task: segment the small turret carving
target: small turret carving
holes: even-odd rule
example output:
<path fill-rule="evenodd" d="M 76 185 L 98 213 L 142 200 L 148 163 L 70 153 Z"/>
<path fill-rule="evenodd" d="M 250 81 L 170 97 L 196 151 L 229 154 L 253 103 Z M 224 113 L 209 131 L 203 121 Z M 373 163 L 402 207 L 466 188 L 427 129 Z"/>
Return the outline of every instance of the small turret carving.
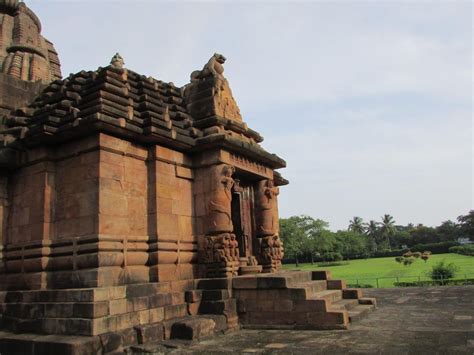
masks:
<path fill-rule="evenodd" d="M 122 56 L 118 53 L 116 53 L 112 58 L 110 63 L 111 65 L 112 66 L 116 68 L 123 69 L 124 65 L 125 64 Z"/>
<path fill-rule="evenodd" d="M 223 55 L 215 53 L 209 60 L 202 70 L 197 70 L 192 73 L 190 78 L 192 83 L 204 79 L 208 77 L 214 77 L 224 79 L 223 75 L 224 69 L 223 65 L 227 59 Z"/>

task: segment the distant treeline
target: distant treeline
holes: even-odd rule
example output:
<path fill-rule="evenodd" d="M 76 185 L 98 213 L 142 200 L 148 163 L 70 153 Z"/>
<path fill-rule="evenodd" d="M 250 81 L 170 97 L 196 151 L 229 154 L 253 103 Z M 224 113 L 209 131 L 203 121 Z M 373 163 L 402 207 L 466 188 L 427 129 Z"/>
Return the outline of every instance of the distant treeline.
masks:
<path fill-rule="evenodd" d="M 459 240 L 464 239 L 474 241 L 474 209 L 467 214 L 459 216 L 455 222 L 449 220 L 436 227 L 430 227 L 419 224 L 397 225 L 393 217 L 387 214 L 382 217 L 380 222 L 373 220 L 366 223 L 359 217 L 354 217 L 349 223 L 348 229 L 335 232 L 329 231 L 329 224 L 322 220 L 303 215 L 280 219 L 280 236 L 284 243 L 286 262 L 335 261 L 346 259 L 393 256 L 398 256 L 409 250 L 416 252 L 430 251 L 434 253 L 447 253 L 450 249 L 459 245 Z"/>

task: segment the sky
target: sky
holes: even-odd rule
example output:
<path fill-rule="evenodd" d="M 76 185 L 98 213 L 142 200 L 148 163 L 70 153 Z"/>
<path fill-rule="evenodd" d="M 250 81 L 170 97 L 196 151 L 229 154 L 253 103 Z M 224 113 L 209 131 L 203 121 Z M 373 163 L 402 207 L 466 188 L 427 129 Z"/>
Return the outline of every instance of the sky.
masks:
<path fill-rule="evenodd" d="M 473 62 L 473 4 L 468 1 L 193 1 L 28 0 L 28 4 L 42 20 L 44 36 L 54 43 L 61 59 L 63 75 L 108 65 L 116 51 L 124 57 L 126 68 L 181 86 L 187 83 L 191 72 L 202 67 L 215 51 L 227 57 L 225 73 L 246 123 L 265 137 L 263 148 L 287 160 L 287 168 L 280 171 L 291 183 L 280 188 L 279 207 L 281 217 L 305 214 L 328 221 L 331 229 L 346 229 L 350 219 L 357 215 L 365 220 L 380 220 L 384 214 L 391 214 L 398 224 L 417 223 L 433 226 L 473 210 L 473 155 L 474 143 L 472 126 Z"/>

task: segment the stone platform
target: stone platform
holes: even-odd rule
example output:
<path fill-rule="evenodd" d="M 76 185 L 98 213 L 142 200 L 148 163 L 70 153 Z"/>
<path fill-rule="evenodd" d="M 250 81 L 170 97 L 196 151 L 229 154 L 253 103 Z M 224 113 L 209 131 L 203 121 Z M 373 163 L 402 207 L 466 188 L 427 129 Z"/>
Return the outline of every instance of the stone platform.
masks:
<path fill-rule="evenodd" d="M 435 287 L 376 289 L 367 290 L 368 296 L 377 298 L 378 308 L 376 312 L 372 312 L 365 318 L 353 324 L 345 331 L 299 331 L 277 330 L 244 330 L 227 335 L 217 337 L 192 344 L 174 344 L 175 348 L 171 348 L 172 344 L 143 350 L 157 350 L 177 354 L 334 354 L 474 354 L 474 286 L 461 286 L 459 287 Z"/>
<path fill-rule="evenodd" d="M 350 321 L 356 320 L 375 308 L 375 298 L 363 298 L 360 290 L 347 288 L 343 280 L 332 280 L 329 272 L 322 271 L 314 272 L 289 271 L 269 274 L 246 275 L 241 277 L 140 284 L 103 288 L 51 290 L 9 291 L 0 294 L 0 325 L 6 332 L 0 334 L 0 354 L 30 353 L 37 354 L 56 352 L 68 354 L 117 352 L 131 347 L 142 346 L 176 339 L 193 341 L 239 329 L 240 327 L 258 329 L 347 329 Z"/>

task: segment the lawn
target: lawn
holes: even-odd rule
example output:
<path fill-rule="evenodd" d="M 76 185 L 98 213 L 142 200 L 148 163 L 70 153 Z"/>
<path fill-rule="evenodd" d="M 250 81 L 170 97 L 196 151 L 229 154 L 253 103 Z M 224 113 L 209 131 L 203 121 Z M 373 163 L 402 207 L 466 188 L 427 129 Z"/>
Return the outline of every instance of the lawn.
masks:
<path fill-rule="evenodd" d="M 433 255 L 426 263 L 420 259 L 410 266 L 405 266 L 396 262 L 394 257 L 377 258 L 354 260 L 349 260 L 349 264 L 345 265 L 325 267 L 317 267 L 317 265 L 305 264 L 300 264 L 298 268 L 293 264 L 287 264 L 283 266 L 284 269 L 291 270 L 297 269 L 301 270 L 331 270 L 334 279 L 344 279 L 350 284 L 370 284 L 376 287 L 393 287 L 393 282 L 402 281 L 408 282 L 419 280 L 428 280 L 427 273 L 432 266 L 443 260 L 447 263 L 454 263 L 459 269 L 455 278 L 469 278 L 474 279 L 474 257 L 449 253 Z"/>

